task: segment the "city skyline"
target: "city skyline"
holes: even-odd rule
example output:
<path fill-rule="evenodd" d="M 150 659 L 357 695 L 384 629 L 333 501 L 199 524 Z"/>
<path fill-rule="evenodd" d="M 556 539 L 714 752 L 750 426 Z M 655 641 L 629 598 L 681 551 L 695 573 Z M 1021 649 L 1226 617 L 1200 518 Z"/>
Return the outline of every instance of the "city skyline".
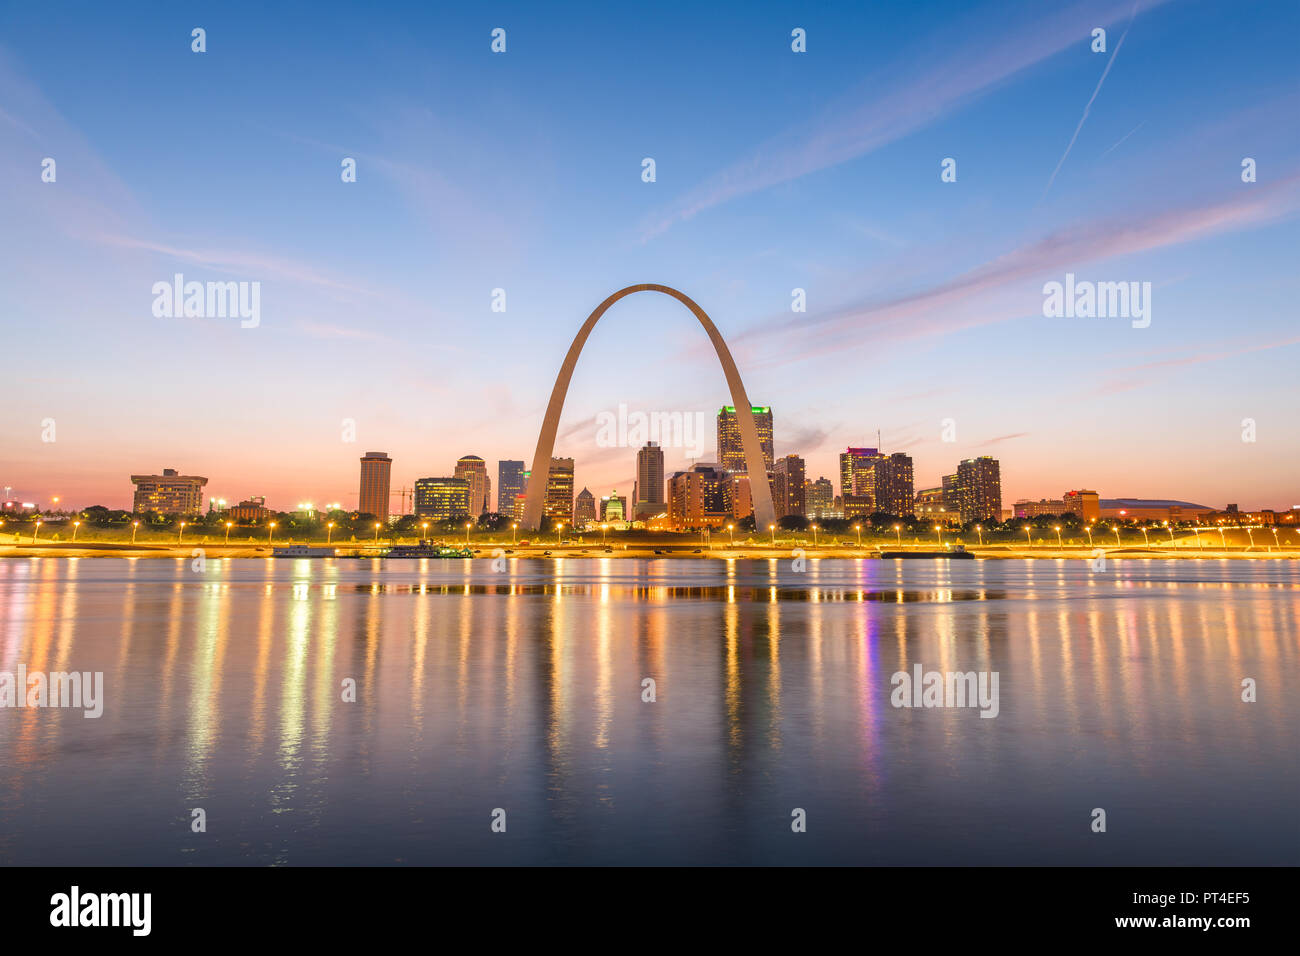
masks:
<path fill-rule="evenodd" d="M 383 448 L 399 464 L 395 487 L 448 471 L 443 459 L 471 450 L 487 461 L 526 460 L 565 344 L 608 290 L 647 278 L 681 288 L 709 312 L 733 349 L 751 399 L 774 407 L 777 457 L 799 453 L 811 474 L 830 475 L 845 444 L 908 451 L 919 475 L 941 475 L 957 461 L 992 453 L 1008 465 L 1004 499 L 1033 498 L 1082 483 L 1128 496 L 1289 508 L 1300 469 L 1300 425 L 1292 414 L 1296 280 L 1289 253 L 1300 241 L 1300 152 L 1290 120 L 1300 100 L 1286 66 L 1300 11 L 1279 4 L 1243 19 L 1171 2 L 1101 2 L 1030 11 L 1009 3 L 826 12 L 754 7 L 743 21 L 706 10 L 649 23 L 615 10 L 560 25 L 542 11 L 507 6 L 499 14 L 512 42 L 503 56 L 490 53 L 487 22 L 472 12 L 376 11 L 362 23 L 324 3 L 308 44 L 350 78 L 341 92 L 319 82 L 282 40 L 300 25 L 270 14 L 265 35 L 237 27 L 244 4 L 211 15 L 207 53 L 190 52 L 191 13 L 127 22 L 102 9 L 5 9 L 0 57 L 0 203 L 25 227 L 0 237 L 9 330 L 35 330 L 36 359 L 17 363 L 3 389 L 4 482 L 23 497 L 128 506 L 123 476 L 155 461 L 205 476 L 227 499 L 348 500 L 357 492 L 352 460 L 366 448 Z M 579 460 L 589 488 L 633 487 L 635 462 L 596 443 L 595 416 L 617 406 L 710 413 L 728 398 L 712 354 L 677 304 L 639 296 L 595 334 L 560 421 L 556 453 Z M 1113 318 L 1045 318 L 1045 285 L 1083 281 L 1150 283 L 1148 327 Z M 260 282 L 261 321 L 159 316 L 151 310 L 155 283 Z M 161 139 L 147 117 L 193 115 L 204 122 Z M 792 22 L 808 31 L 808 53 L 790 53 Z M 85 69 L 117 77 L 111 85 L 72 83 Z M 1111 31 L 1105 56 L 1088 47 L 1095 27 Z M 664 448 L 668 473 L 688 464 L 680 449 Z M 872 62 L 860 58 L 863 37 L 882 38 Z M 340 162 L 355 159 L 357 182 L 340 181 Z M 56 181 L 41 180 L 45 157 L 58 161 Z M 941 179 L 944 159 L 955 158 L 955 181 Z"/>

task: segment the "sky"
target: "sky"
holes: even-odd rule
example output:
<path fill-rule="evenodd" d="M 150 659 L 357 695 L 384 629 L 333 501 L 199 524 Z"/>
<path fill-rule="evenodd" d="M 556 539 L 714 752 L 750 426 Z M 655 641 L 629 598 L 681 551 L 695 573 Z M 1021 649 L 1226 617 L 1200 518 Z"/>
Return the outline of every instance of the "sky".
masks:
<path fill-rule="evenodd" d="M 575 332 L 606 295 L 633 283 L 670 284 L 700 303 L 730 345 L 752 402 L 773 408 L 776 453 L 804 456 L 809 477 L 838 477 L 837 452 L 862 444 L 913 455 L 917 488 L 933 486 L 962 459 L 987 454 L 1000 459 L 1004 505 L 1074 489 L 1252 508 L 1300 505 L 1297 385 L 1300 219 L 1300 5 L 1293 2 L 1067 2 L 1058 3 L 594 4 L 82 3 L 0 6 L 0 303 L 5 361 L 0 386 L 0 483 L 24 501 L 130 507 L 130 474 L 177 471 L 208 476 L 207 493 L 233 501 L 257 494 L 284 511 L 303 501 L 356 506 L 360 455 L 378 449 L 393 457 L 393 491 L 451 471 L 461 455 L 511 459 L 530 460 L 557 371 Z M 568 393 L 555 454 L 576 458 L 576 487 L 630 493 L 637 451 L 599 440 L 600 414 L 627 410 L 708 416 L 703 460 L 714 460 L 712 417 L 730 399 L 715 353 L 693 316 L 671 297 L 640 293 L 615 304 L 589 338 Z M 155 282 L 259 282 L 258 325 L 223 316 L 155 316 Z M 1046 317 L 1044 285 L 1077 281 L 1150 283 L 1148 326 L 1124 316 Z M 691 448 L 666 448 L 668 472 L 689 466 Z M 342 182 L 343 159 L 356 160 L 356 182 Z M 194 27 L 206 31 L 206 52 L 192 51 Z M 492 52 L 493 29 L 505 30 L 505 52 Z"/>

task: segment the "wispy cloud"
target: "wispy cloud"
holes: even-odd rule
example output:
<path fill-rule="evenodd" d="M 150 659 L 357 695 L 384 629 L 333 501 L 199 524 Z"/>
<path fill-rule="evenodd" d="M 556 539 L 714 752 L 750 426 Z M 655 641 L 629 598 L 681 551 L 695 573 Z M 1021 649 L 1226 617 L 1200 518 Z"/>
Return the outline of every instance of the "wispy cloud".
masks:
<path fill-rule="evenodd" d="M 797 126 L 756 148 L 749 156 L 727 168 L 642 224 L 641 237 L 645 241 L 715 206 L 857 158 L 920 129 L 981 96 L 1018 73 L 1087 38 L 1092 27 L 1109 25 L 1131 12 L 1130 4 L 1118 2 L 1104 5 L 1077 3 L 1054 11 L 1031 23 L 1015 24 L 999 18 L 993 39 L 972 20 L 955 26 L 954 39 L 940 41 L 956 48 L 937 53 L 930 47 L 925 58 L 936 65 L 925 72 L 902 71 L 905 81 L 891 79 L 901 71 L 884 69 L 835 102 L 818 119 Z M 1148 0 L 1146 8 L 1158 6 L 1170 0 Z"/>
<path fill-rule="evenodd" d="M 1300 174 L 1293 174 L 1272 184 L 1239 192 L 1238 196 L 1209 205 L 1170 209 L 1153 214 L 1134 213 L 1122 219 L 1071 225 L 1024 245 L 950 279 L 906 295 L 848 306 L 817 318 L 801 317 L 794 323 L 786 315 L 743 333 L 734 340 L 751 347 L 765 340 L 776 340 L 780 364 L 844 350 L 847 332 L 878 347 L 884 341 L 921 337 L 1025 315 L 1028 310 L 1011 311 L 990 301 L 992 294 L 1034 277 L 1122 255 L 1135 254 L 1294 217 L 1300 210 Z"/>
<path fill-rule="evenodd" d="M 1081 131 L 1122 47 L 1137 13 L 1137 3 L 1135 2 L 1129 22 L 1112 52 L 1091 96 L 1085 105 L 1083 112 L 1065 149 L 1051 175 L 1040 199 L 1040 203 L 1050 190 L 1059 172 L 1074 146 Z"/>

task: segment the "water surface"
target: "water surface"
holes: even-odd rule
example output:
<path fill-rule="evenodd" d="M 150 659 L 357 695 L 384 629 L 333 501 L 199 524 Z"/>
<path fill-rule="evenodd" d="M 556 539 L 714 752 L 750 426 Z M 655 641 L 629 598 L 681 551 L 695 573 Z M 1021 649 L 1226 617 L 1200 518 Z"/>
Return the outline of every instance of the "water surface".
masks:
<path fill-rule="evenodd" d="M 103 717 L 62 709 L 0 709 L 0 864 L 803 864 L 1298 864 L 1300 570 L 1294 562 L 1119 561 L 1096 573 L 1083 561 L 810 561 L 802 574 L 788 561 L 516 560 L 498 574 L 490 561 L 217 560 L 34 559 L 0 560 L 0 670 L 104 672 Z M 999 672 L 999 716 L 986 720 L 973 708 L 894 708 L 890 676 L 919 663 L 927 670 Z M 1092 808 L 1107 810 L 1107 833 L 1091 832 Z M 1242 678 L 1257 681 L 1258 702 L 1241 702 Z M 205 810 L 207 832 L 191 832 L 193 809 Z M 794 809 L 806 812 L 807 833 L 791 832 Z M 506 833 L 490 829 L 495 809 L 505 810 Z M 653 678 L 657 700 L 643 702 L 644 679 Z M 355 681 L 356 702 L 343 700 L 346 680 Z"/>

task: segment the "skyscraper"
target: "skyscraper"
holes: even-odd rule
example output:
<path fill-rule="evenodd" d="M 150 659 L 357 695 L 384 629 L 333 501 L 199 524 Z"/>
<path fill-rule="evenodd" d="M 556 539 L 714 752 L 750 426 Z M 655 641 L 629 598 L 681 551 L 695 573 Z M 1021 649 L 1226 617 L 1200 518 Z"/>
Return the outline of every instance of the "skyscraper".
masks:
<path fill-rule="evenodd" d="M 834 490 L 832 482 L 823 476 L 817 479 L 805 481 L 805 504 L 807 516 L 820 519 L 834 510 Z"/>
<path fill-rule="evenodd" d="M 637 476 L 633 517 L 650 516 L 661 514 L 666 510 L 664 489 L 665 481 L 663 451 L 658 442 L 649 442 L 637 453 Z"/>
<path fill-rule="evenodd" d="M 526 494 L 526 474 L 523 461 L 509 460 L 501 460 L 498 464 L 498 474 L 497 509 L 498 513 L 508 516 L 512 515 L 516 496 L 520 494 Z"/>
<path fill-rule="evenodd" d="M 132 475 L 131 480 L 135 487 L 133 509 L 136 514 L 155 512 L 161 514 L 187 515 L 200 513 L 202 506 L 202 490 L 208 481 L 207 477 L 179 475 L 175 469 L 165 468 L 162 475 Z"/>
<path fill-rule="evenodd" d="M 1002 516 L 999 462 L 990 456 L 982 456 L 959 462 L 956 478 L 956 488 L 960 513 L 963 523 L 982 521 L 1000 521 Z"/>
<path fill-rule="evenodd" d="M 573 514 L 575 526 L 582 527 L 588 522 L 593 522 L 597 519 L 595 497 L 585 486 L 577 495 Z"/>
<path fill-rule="evenodd" d="M 877 448 L 855 447 L 848 447 L 845 452 L 839 454 L 840 468 L 841 495 L 845 497 L 853 496 L 870 498 L 873 506 L 876 498 L 876 483 L 875 466 L 883 457 Z"/>
<path fill-rule="evenodd" d="M 735 406 L 723 406 L 717 415 L 717 436 L 718 462 L 724 470 L 734 473 L 745 474 L 747 467 Z M 774 453 L 772 412 L 769 406 L 751 406 L 766 469 L 769 473 L 773 469 Z"/>
<path fill-rule="evenodd" d="M 390 482 L 392 460 L 383 452 L 368 452 L 360 460 L 360 483 L 358 505 L 358 512 L 365 514 L 372 514 L 382 521 L 387 521 L 389 512 Z"/>
<path fill-rule="evenodd" d="M 882 511 L 900 517 L 914 513 L 914 475 L 913 462 L 910 456 L 902 452 L 891 454 L 883 466 L 885 477 L 883 495 L 878 488 L 877 501 Z"/>
<path fill-rule="evenodd" d="M 773 499 L 775 515 L 778 519 L 789 516 L 804 516 L 806 512 L 805 497 L 805 462 L 801 457 L 791 454 L 776 460 L 773 469 Z"/>
<path fill-rule="evenodd" d="M 470 483 L 461 477 L 431 477 L 419 479 L 415 482 L 414 495 L 414 511 L 416 515 L 429 517 L 439 520 L 470 517 Z"/>
<path fill-rule="evenodd" d="M 731 517 L 725 490 L 729 477 L 725 470 L 711 465 L 697 464 L 688 471 L 675 473 L 668 482 L 668 515 L 671 526 L 678 529 L 725 525 Z"/>
<path fill-rule="evenodd" d="M 574 505 L 574 460 L 570 458 L 561 458 L 551 457 L 547 479 L 544 506 L 544 515 L 568 524 L 572 524 Z"/>
<path fill-rule="evenodd" d="M 465 480 L 470 488 L 469 506 L 470 517 L 477 517 L 489 510 L 491 498 L 491 485 L 484 459 L 474 455 L 466 455 L 459 459 L 454 471 L 454 476 Z"/>

